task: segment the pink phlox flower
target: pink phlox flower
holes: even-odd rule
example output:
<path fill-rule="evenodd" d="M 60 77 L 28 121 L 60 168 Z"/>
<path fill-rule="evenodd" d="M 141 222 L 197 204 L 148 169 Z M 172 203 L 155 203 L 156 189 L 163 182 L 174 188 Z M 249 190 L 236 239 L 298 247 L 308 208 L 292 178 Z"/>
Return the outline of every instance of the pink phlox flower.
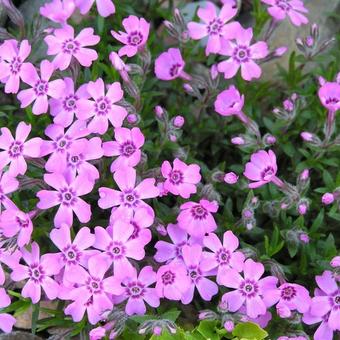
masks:
<path fill-rule="evenodd" d="M 188 235 L 186 231 L 180 228 L 175 224 L 169 224 L 167 227 L 167 232 L 172 243 L 161 240 L 156 242 L 155 247 L 157 250 L 156 254 L 154 255 L 154 259 L 158 262 L 169 262 L 175 260 L 183 261 L 182 250 L 185 245 L 196 244 L 200 244 L 200 240 L 193 238 L 188 238 Z"/>
<path fill-rule="evenodd" d="M 0 152 L 0 169 L 4 169 L 3 168 L 10 163 L 8 173 L 15 178 L 18 174 L 23 175 L 27 172 L 27 166 L 25 158 L 36 158 L 41 156 L 41 147 L 43 142 L 41 138 L 37 137 L 27 140 L 28 136 L 31 131 L 31 125 L 24 122 L 20 122 L 17 126 L 15 135 L 14 139 L 9 129 L 6 127 L 1 128 L 0 143 L 0 149 L 5 150 Z"/>
<path fill-rule="evenodd" d="M 340 108 L 340 84 L 335 82 L 326 82 L 325 84 L 321 86 L 318 92 L 318 95 L 321 102 L 324 107 L 331 112 L 335 112 L 339 110 Z"/>
<path fill-rule="evenodd" d="M 24 62 L 29 55 L 31 51 L 31 47 L 27 39 L 19 43 L 19 42 L 15 40 L 6 40 L 0 47 L 0 79 L 5 85 L 5 93 L 17 93 L 19 89 L 20 81 L 30 70 L 34 66 L 30 63 Z"/>
<path fill-rule="evenodd" d="M 287 15 L 294 26 L 300 26 L 309 22 L 306 16 L 301 13 L 308 13 L 308 10 L 304 6 L 303 1 L 299 0 L 260 0 L 265 4 L 269 5 L 268 12 L 275 20 L 280 21 L 284 20 Z"/>
<path fill-rule="evenodd" d="M 125 45 L 118 51 L 118 55 L 121 56 L 127 55 L 129 57 L 136 55 L 139 51 L 143 50 L 148 38 L 149 34 L 150 24 L 143 18 L 139 18 L 131 14 L 128 18 L 123 19 L 122 24 L 126 32 L 119 31 L 118 33 L 112 30 L 111 33 L 113 37 Z"/>
<path fill-rule="evenodd" d="M 11 279 L 16 282 L 28 279 L 21 292 L 21 295 L 26 298 L 30 298 L 34 304 L 40 301 L 41 297 L 41 288 L 42 288 L 50 300 L 57 298 L 59 291 L 59 286 L 57 282 L 50 277 L 58 273 L 59 268 L 48 265 L 46 254 L 40 257 L 40 252 L 39 245 L 34 241 L 31 246 L 31 252 L 30 252 L 24 248 L 21 249 L 22 256 L 24 261 L 27 265 L 22 265 L 20 264 L 16 265 L 12 268 Z"/>
<path fill-rule="evenodd" d="M 75 37 L 74 27 L 66 25 L 61 28 L 54 30 L 53 35 L 46 36 L 44 40 L 48 46 L 47 55 L 56 55 L 53 61 L 53 63 L 57 69 L 66 70 L 69 66 L 73 56 L 82 66 L 87 67 L 91 66 L 92 62 L 98 58 L 97 52 L 93 49 L 86 48 L 89 46 L 97 45 L 101 38 L 94 34 L 93 28 L 85 28 L 81 30 L 79 34 Z"/>
<path fill-rule="evenodd" d="M 119 82 L 116 82 L 110 85 L 106 94 L 105 87 L 103 80 L 100 78 L 94 82 L 90 81 L 87 86 L 87 90 L 90 96 L 94 100 L 85 99 L 83 98 L 78 101 L 78 109 L 77 118 L 81 120 L 86 120 L 91 119 L 88 125 L 89 132 L 103 134 L 108 130 L 108 121 L 115 127 L 121 127 L 124 120 L 128 114 L 125 108 L 119 105 L 115 104 L 123 98 L 123 91 Z"/>
<path fill-rule="evenodd" d="M 136 169 L 129 167 L 126 168 L 122 168 L 116 171 L 113 176 L 115 181 L 119 187 L 120 191 L 114 189 L 103 187 L 99 188 L 99 194 L 100 198 L 98 202 L 99 207 L 103 209 L 114 207 L 112 211 L 112 216 L 122 216 L 126 219 L 130 220 L 134 212 L 141 208 L 146 208 L 151 216 L 154 216 L 153 209 L 142 200 L 159 196 L 159 190 L 155 185 L 155 178 L 147 178 L 143 180 L 136 186 Z"/>
<path fill-rule="evenodd" d="M 159 297 L 163 297 L 172 300 L 181 300 L 182 297 L 190 287 L 191 281 L 187 273 L 186 267 L 183 262 L 173 261 L 171 263 L 162 266 L 158 269 L 157 274 L 156 291 Z"/>
<path fill-rule="evenodd" d="M 200 182 L 201 178 L 200 171 L 200 167 L 196 164 L 191 164 L 187 165 L 179 159 L 177 157 L 173 162 L 173 166 L 171 166 L 170 162 L 166 161 L 163 162 L 161 168 L 162 175 L 165 179 L 164 186 L 165 189 L 175 195 L 179 195 L 184 198 L 189 198 L 191 194 L 195 194 L 197 191 L 196 185 Z"/>
<path fill-rule="evenodd" d="M 18 188 L 19 187 L 19 183 L 17 179 L 12 176 L 7 172 L 1 172 L 0 170 L 0 212 L 1 214 L 1 209 L 3 205 L 6 209 L 17 209 L 17 208 L 13 201 L 9 198 L 8 199 L 8 194 L 15 192 Z"/>
<path fill-rule="evenodd" d="M 243 306 L 238 310 L 238 313 L 243 314 L 241 319 L 243 323 L 244 322 L 252 322 L 258 324 L 261 328 L 265 329 L 268 326 L 269 322 L 272 318 L 272 314 L 271 312 L 267 310 L 265 314 L 261 315 L 257 316 L 259 317 L 253 318 L 249 317 L 246 313 L 246 308 L 247 307 Z"/>
<path fill-rule="evenodd" d="M 155 73 L 157 78 L 162 80 L 166 80 L 166 81 L 175 79 L 179 77 L 184 78 L 182 79 L 188 80 L 192 78 L 188 74 L 184 72 L 185 63 L 182 57 L 180 50 L 177 48 L 170 48 L 169 50 L 160 54 L 157 58 L 155 62 Z"/>
<path fill-rule="evenodd" d="M 24 108 L 28 106 L 33 102 L 34 102 L 32 109 L 33 114 L 38 115 L 48 112 L 48 97 L 56 98 L 60 98 L 64 90 L 65 83 L 60 79 L 49 81 L 54 71 L 54 65 L 47 60 L 43 60 L 40 65 L 40 78 L 37 72 L 33 65 L 28 64 L 26 68 L 26 72 L 22 74 L 21 79 L 26 83 L 31 86 L 31 88 L 20 91 L 17 96 L 18 99 L 21 103 L 21 108 Z"/>
<path fill-rule="evenodd" d="M 218 294 L 218 287 L 216 283 L 206 278 L 206 276 L 209 276 L 208 272 L 203 269 L 202 264 L 202 246 L 195 244 L 197 245 L 185 245 L 182 250 L 183 257 L 183 261 L 186 266 L 188 275 L 191 281 L 189 289 L 182 295 L 181 300 L 182 304 L 188 304 L 193 300 L 195 288 L 196 287 L 202 299 L 206 301 L 210 301 L 214 295 Z"/>
<path fill-rule="evenodd" d="M 71 226 L 73 222 L 73 212 L 75 213 L 81 223 L 88 223 L 91 217 L 91 205 L 86 202 L 80 197 L 91 192 L 94 186 L 94 182 L 85 175 L 71 176 L 66 176 L 61 174 L 53 173 L 53 174 L 44 174 L 44 181 L 55 190 L 42 190 L 37 193 L 39 200 L 36 206 L 40 209 L 47 209 L 59 205 L 58 210 L 54 218 L 54 223 L 56 227 L 60 227 L 64 223 L 69 226 Z"/>
<path fill-rule="evenodd" d="M 153 224 L 154 220 L 154 216 L 146 209 L 141 208 L 137 210 L 132 218 L 129 222 L 133 227 L 133 232 L 130 237 L 129 240 L 133 240 L 138 239 L 140 243 L 145 245 L 149 243 L 151 241 L 152 237 L 151 231 L 150 231 L 149 227 Z M 110 225 L 109 228 L 112 228 L 113 224 L 114 224 L 112 220 Z"/>
<path fill-rule="evenodd" d="M 256 79 L 260 77 L 262 72 L 260 67 L 253 61 L 264 58 L 269 54 L 267 43 L 263 41 L 256 42 L 255 44 L 251 45 L 251 41 L 253 37 L 253 32 L 252 28 L 244 29 L 240 26 L 237 32 L 235 40 L 225 40 L 219 54 L 231 57 L 230 58 L 218 64 L 218 72 L 224 73 L 224 77 L 227 79 L 233 78 L 241 67 L 241 75 L 244 80 L 250 81 L 255 78 Z"/>
<path fill-rule="evenodd" d="M 88 13 L 95 2 L 96 2 L 97 9 L 99 14 L 103 17 L 107 17 L 115 13 L 115 6 L 112 0 L 74 0 L 76 5 L 79 9 L 81 14 L 83 15 Z"/>
<path fill-rule="evenodd" d="M 16 319 L 11 315 L 7 313 L 0 313 L 0 328 L 3 332 L 7 333 L 11 332 L 13 327 L 16 322 Z M 4 288 L 0 288 L 0 308 L 4 308 L 9 306 L 11 303 L 10 297 L 9 296 Z"/>
<path fill-rule="evenodd" d="M 203 242 L 205 247 L 213 252 L 203 252 L 203 257 L 201 267 L 206 271 L 217 270 L 216 276 L 216 280 L 219 284 L 223 281 L 223 277 L 227 274 L 229 269 L 232 268 L 239 272 L 243 271 L 243 266 L 245 258 L 244 254 L 239 251 L 235 251 L 239 246 L 239 242 L 238 238 L 234 235 L 232 231 L 226 231 L 223 236 L 223 245 L 217 235 L 213 233 L 209 233 L 208 235 L 204 237 Z"/>
<path fill-rule="evenodd" d="M 245 167 L 244 176 L 253 182 L 249 184 L 249 188 L 257 188 L 271 182 L 280 187 L 283 187 L 283 182 L 276 176 L 277 170 L 276 156 L 274 152 L 270 150 L 268 152 L 264 150 L 261 150 L 252 154 L 250 162 L 247 163 Z"/>
<path fill-rule="evenodd" d="M 219 93 L 216 99 L 214 104 L 216 112 L 223 116 L 229 116 L 234 115 L 238 117 L 242 122 L 247 123 L 249 120 L 243 112 L 244 100 L 244 95 L 240 93 L 234 85 L 230 85 L 229 88 Z"/>
<path fill-rule="evenodd" d="M 88 140 L 84 138 L 78 140 L 72 145 L 68 151 L 66 158 L 66 172 L 70 172 L 74 174 L 85 175 L 94 181 L 99 179 L 100 175 L 98 169 L 88 161 L 100 159 L 103 156 L 102 141 L 99 137 L 94 137 Z"/>
<path fill-rule="evenodd" d="M 140 148 L 144 145 L 145 139 L 140 129 L 136 127 L 131 129 L 120 127 L 122 128 L 114 128 L 114 141 L 104 142 L 103 145 L 104 155 L 110 157 L 114 156 L 118 156 L 112 163 L 110 168 L 111 172 L 114 172 L 122 167 L 134 167 L 140 162 L 141 156 L 141 152 Z"/>
<path fill-rule="evenodd" d="M 153 308 L 157 308 L 160 304 L 160 299 L 157 294 L 156 289 L 149 286 L 156 282 L 156 274 L 153 270 L 151 266 L 146 266 L 141 269 L 139 274 L 137 277 L 137 272 L 134 268 L 129 275 L 124 277 L 122 281 L 122 285 L 124 288 L 124 292 L 122 295 L 122 299 L 128 299 L 125 309 L 125 312 L 129 315 L 137 314 L 142 315 L 146 313 L 146 309 L 145 302 Z"/>
<path fill-rule="evenodd" d="M 45 165 L 45 169 L 50 172 L 56 172 L 60 173 L 64 171 L 67 167 L 67 158 L 72 149 L 75 150 L 77 149 L 77 144 L 79 144 L 79 147 L 84 146 L 85 137 L 89 134 L 89 132 L 84 121 L 75 121 L 68 129 L 65 133 L 64 127 L 56 124 L 51 124 L 45 129 L 45 133 L 52 141 L 43 141 L 41 148 L 41 156 L 50 155 L 48 160 Z"/>
<path fill-rule="evenodd" d="M 3 235 L 8 238 L 17 237 L 17 244 L 20 248 L 26 245 L 30 242 L 33 229 L 33 222 L 32 224 L 30 213 L 25 213 L 18 209 L 11 208 L 2 212 L 0 216 L 0 229 Z"/>
<path fill-rule="evenodd" d="M 180 206 L 180 212 L 177 218 L 178 226 L 186 231 L 190 235 L 197 238 L 201 238 L 207 233 L 214 231 L 218 227 L 212 214 L 212 213 L 216 213 L 218 209 L 218 203 L 215 201 L 209 201 L 205 199 L 201 199 L 199 203 L 191 202 L 186 202 Z"/>
<path fill-rule="evenodd" d="M 130 273 L 133 267 L 128 259 L 141 260 L 145 257 L 145 252 L 144 248 L 145 244 L 140 238 L 131 238 L 134 232 L 134 228 L 133 225 L 125 221 L 117 220 L 111 228 L 105 229 L 101 227 L 95 227 L 95 242 L 93 247 L 102 251 L 102 253 L 96 256 L 103 258 L 113 264 L 114 273 L 118 275 L 126 274 Z"/>
<path fill-rule="evenodd" d="M 82 227 L 75 236 L 73 241 L 71 240 L 70 227 L 64 224 L 59 228 L 54 228 L 50 234 L 50 238 L 54 244 L 61 252 L 56 253 L 46 254 L 49 265 L 59 268 L 59 271 L 64 268 L 62 275 L 62 282 L 65 284 L 72 282 L 72 278 L 70 278 L 70 272 L 73 267 L 81 266 L 86 268 L 88 263 L 89 258 L 99 253 L 97 251 L 89 248 L 95 243 L 95 237 L 88 227 Z"/>
<path fill-rule="evenodd" d="M 218 15 L 215 6 L 212 2 L 207 1 L 204 6 L 199 8 L 197 12 L 198 17 L 203 21 L 203 23 L 189 22 L 188 27 L 189 34 L 192 39 L 198 40 L 208 36 L 208 40 L 206 48 L 206 55 L 213 53 L 217 53 L 220 51 L 222 44 L 222 39 L 233 38 L 239 26 L 238 22 L 228 23 L 237 13 L 237 7 L 233 7 L 228 4 L 223 5 Z"/>
<path fill-rule="evenodd" d="M 234 290 L 223 295 L 222 300 L 227 304 L 229 312 L 237 312 L 244 304 L 246 307 L 246 313 L 250 318 L 255 318 L 266 313 L 267 309 L 276 303 L 277 291 L 277 287 L 276 287 L 278 279 L 273 276 L 268 276 L 262 279 L 261 278 L 264 272 L 264 266 L 260 263 L 256 263 L 251 259 L 249 259 L 244 262 L 243 274 L 244 272 L 244 278 L 234 269 L 229 269 L 227 273 L 222 278 L 222 284 L 229 288 L 233 288 Z"/>
<path fill-rule="evenodd" d="M 54 123 L 62 126 L 67 127 L 72 124 L 75 115 L 77 116 L 78 112 L 78 108 L 77 104 L 80 98 L 84 98 L 88 99 L 89 95 L 87 91 L 87 84 L 82 84 L 76 92 L 74 88 L 74 83 L 72 79 L 68 77 L 64 79 L 64 84 L 65 86 L 64 91 L 61 97 L 57 99 L 52 98 L 49 100 L 50 108 L 50 114 L 54 117 L 53 119 Z"/>
<path fill-rule="evenodd" d="M 76 285 L 70 292 L 69 299 L 74 301 L 65 308 L 65 315 L 71 315 L 74 322 L 78 322 L 81 321 L 86 311 L 90 324 L 96 324 L 99 320 L 103 319 L 103 312 L 112 310 L 113 304 L 108 294 L 123 294 L 123 289 L 120 284 L 120 280 L 113 276 L 104 277 L 109 270 L 111 263 L 103 258 L 96 256 L 92 256 L 88 262 L 88 272 L 82 266 L 73 266 L 70 270 L 69 280 Z"/>
<path fill-rule="evenodd" d="M 8 244 L 7 246 L 6 241 L 2 241 L 0 244 L 0 285 L 4 285 L 6 279 L 5 272 L 1 264 L 5 264 L 8 268 L 13 268 L 18 265 L 22 255 L 21 253 L 16 247 L 8 249 Z"/>
<path fill-rule="evenodd" d="M 128 73 L 130 70 L 130 66 L 125 64 L 124 62 L 117 53 L 113 51 L 113 52 L 110 53 L 109 58 L 111 62 L 113 67 L 117 70 L 125 82 L 129 82 L 129 77 Z"/>
<path fill-rule="evenodd" d="M 73 0 L 53 0 L 50 2 L 43 5 L 45 6 L 40 7 L 40 14 L 45 17 L 54 22 L 62 24 L 66 24 L 66 21 L 71 17 L 74 12 L 75 8 L 75 4 Z"/>

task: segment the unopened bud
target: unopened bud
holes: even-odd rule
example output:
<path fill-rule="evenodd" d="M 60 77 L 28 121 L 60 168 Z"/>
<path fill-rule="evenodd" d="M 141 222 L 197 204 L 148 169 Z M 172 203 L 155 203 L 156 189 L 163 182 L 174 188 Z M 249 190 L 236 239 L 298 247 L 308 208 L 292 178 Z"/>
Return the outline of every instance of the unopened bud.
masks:
<path fill-rule="evenodd" d="M 309 132 L 302 132 L 300 135 L 304 141 L 311 142 L 312 142 L 314 138 L 314 134 L 313 134 Z"/>
<path fill-rule="evenodd" d="M 280 57 L 284 55 L 287 51 L 289 49 L 285 46 L 281 46 L 283 47 L 280 47 L 276 49 L 275 48 L 274 54 L 276 57 Z"/>
<path fill-rule="evenodd" d="M 173 126 L 177 128 L 181 128 L 184 125 L 185 121 L 184 117 L 179 115 L 175 117 L 174 117 L 173 121 L 171 122 L 173 122 Z"/>
<path fill-rule="evenodd" d="M 219 73 L 218 72 L 217 65 L 215 64 L 214 63 L 211 67 L 210 71 L 211 77 L 214 81 L 217 78 Z"/>
<path fill-rule="evenodd" d="M 157 118 L 162 119 L 163 119 L 164 113 L 164 111 L 162 107 L 158 105 L 154 108 L 155 113 Z"/>
<path fill-rule="evenodd" d="M 340 267 L 340 256 L 337 256 L 335 257 L 331 260 L 330 265 L 334 268 Z"/>
<path fill-rule="evenodd" d="M 309 169 L 305 169 L 301 172 L 300 176 L 299 176 L 302 181 L 307 181 L 309 178 Z"/>
<path fill-rule="evenodd" d="M 220 183 L 224 181 L 225 175 L 225 173 L 223 172 L 218 170 L 218 171 L 213 172 L 211 176 L 212 181 L 216 182 L 220 182 Z"/>
<path fill-rule="evenodd" d="M 241 145 L 245 144 L 245 142 L 244 138 L 240 137 L 234 137 L 231 139 L 231 143 L 235 145 Z"/>
<path fill-rule="evenodd" d="M 165 236 L 167 235 L 167 231 L 164 225 L 159 223 L 160 224 L 157 224 L 155 228 L 156 228 L 156 230 L 161 236 Z"/>
<path fill-rule="evenodd" d="M 239 178 L 239 176 L 233 172 L 229 172 L 225 174 L 224 178 L 224 182 L 228 183 L 226 184 L 232 184 L 230 185 L 237 183 Z"/>
<path fill-rule="evenodd" d="M 314 43 L 314 40 L 312 36 L 308 36 L 307 38 L 306 36 L 306 44 L 309 48 L 313 47 Z"/>
<path fill-rule="evenodd" d="M 298 213 L 301 215 L 305 215 L 307 213 L 308 209 L 308 202 L 306 201 L 300 201 L 298 204 Z"/>
<path fill-rule="evenodd" d="M 310 239 L 307 233 L 303 232 L 301 234 L 300 232 L 299 238 L 302 243 L 308 244 L 310 241 Z"/>
<path fill-rule="evenodd" d="M 185 91 L 189 94 L 191 94 L 195 91 L 194 90 L 191 85 L 187 84 L 189 83 L 184 83 L 186 84 L 183 84 L 183 87 Z"/>
<path fill-rule="evenodd" d="M 129 124 L 133 125 L 137 123 L 138 123 L 139 119 L 139 116 L 135 114 L 131 113 L 133 114 L 129 114 L 127 117 L 127 120 Z"/>
<path fill-rule="evenodd" d="M 334 202 L 335 198 L 333 193 L 325 193 L 322 197 L 322 203 L 326 205 L 332 204 Z"/>
<path fill-rule="evenodd" d="M 270 134 L 268 134 L 264 136 L 264 140 L 265 144 L 270 145 L 272 145 L 276 143 L 276 137 Z"/>
<path fill-rule="evenodd" d="M 227 332 L 232 332 L 234 329 L 234 322 L 231 320 L 227 320 L 224 324 L 224 328 L 225 328 Z"/>
<path fill-rule="evenodd" d="M 283 102 L 284 109 L 287 110 L 285 111 L 292 112 L 294 109 L 294 104 L 291 100 L 287 99 Z"/>
<path fill-rule="evenodd" d="M 160 336 L 162 332 L 162 328 L 158 326 L 155 326 L 153 329 L 153 334 L 157 336 Z"/>

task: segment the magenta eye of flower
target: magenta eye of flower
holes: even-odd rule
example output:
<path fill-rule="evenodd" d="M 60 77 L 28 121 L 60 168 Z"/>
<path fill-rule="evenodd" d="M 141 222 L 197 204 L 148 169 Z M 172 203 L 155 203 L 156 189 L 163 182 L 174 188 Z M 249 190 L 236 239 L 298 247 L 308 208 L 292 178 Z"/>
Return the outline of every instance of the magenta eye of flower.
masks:
<path fill-rule="evenodd" d="M 29 224 L 29 220 L 27 219 L 23 219 L 17 216 L 16 219 L 16 221 L 20 227 L 21 228 L 27 228 Z"/>
<path fill-rule="evenodd" d="M 48 83 L 46 81 L 42 80 L 38 80 L 34 87 L 34 90 L 37 96 L 39 96 L 46 95 L 48 90 Z"/>
<path fill-rule="evenodd" d="M 334 97 L 330 97 L 326 99 L 325 103 L 326 105 L 333 104 L 338 104 L 340 100 L 339 99 L 339 98 Z"/>
<path fill-rule="evenodd" d="M 121 195 L 121 200 L 124 205 L 130 208 L 135 207 L 139 204 L 139 199 L 138 201 L 139 195 L 132 189 L 127 189 L 129 190 L 125 190 Z"/>
<path fill-rule="evenodd" d="M 79 157 L 77 156 L 73 156 L 72 155 L 71 160 L 73 163 L 77 163 L 79 159 Z"/>
<path fill-rule="evenodd" d="M 62 50 L 64 53 L 71 54 L 76 53 L 79 49 L 79 44 L 76 40 L 72 39 L 67 39 L 69 40 L 64 41 L 62 45 Z"/>
<path fill-rule="evenodd" d="M 240 286 L 240 291 L 242 295 L 248 298 L 250 298 L 256 296 L 258 292 L 259 288 L 257 284 L 257 283 L 252 280 L 247 279 L 243 281 Z"/>
<path fill-rule="evenodd" d="M 24 147 L 22 142 L 18 141 L 14 141 L 10 146 L 8 152 L 9 156 L 12 158 L 16 158 L 22 155 L 23 149 Z"/>
<path fill-rule="evenodd" d="M 340 295 L 336 295 L 334 299 L 334 302 L 335 304 L 340 306 Z"/>
<path fill-rule="evenodd" d="M 229 263 L 230 259 L 231 256 L 229 251 L 223 247 L 216 252 L 216 256 L 217 262 L 221 265 L 225 265 Z"/>
<path fill-rule="evenodd" d="M 22 62 L 20 58 L 21 57 L 15 57 L 11 60 L 10 65 L 10 71 L 12 74 L 16 74 L 19 73 L 21 68 Z"/>
<path fill-rule="evenodd" d="M 175 274 L 171 271 L 169 270 L 162 274 L 161 279 L 162 277 L 162 281 L 164 285 L 168 285 L 173 283 L 175 279 Z"/>
<path fill-rule="evenodd" d="M 182 65 L 178 63 L 174 64 L 173 64 L 169 70 L 170 76 L 173 77 L 177 76 L 179 74 L 182 67 Z"/>
<path fill-rule="evenodd" d="M 181 171 L 177 170 L 172 170 L 174 171 L 171 171 L 169 179 L 171 183 L 175 185 L 179 185 L 179 184 L 183 183 L 183 173 Z"/>
<path fill-rule="evenodd" d="M 74 95 L 72 94 L 64 98 L 63 105 L 64 110 L 67 111 L 71 111 L 75 109 L 76 107 L 76 101 L 79 99 Z"/>
<path fill-rule="evenodd" d="M 223 22 L 218 18 L 214 18 L 207 26 L 207 30 L 208 34 L 213 35 L 221 34 L 222 29 L 223 25 Z"/>
<path fill-rule="evenodd" d="M 72 189 L 70 188 L 64 188 L 60 190 L 59 195 L 59 199 L 62 204 L 68 206 L 70 206 L 74 204 L 76 200 L 76 196 Z"/>
<path fill-rule="evenodd" d="M 199 268 L 195 267 L 192 267 L 188 269 L 188 274 L 192 282 L 198 282 L 201 277 L 201 272 Z"/>
<path fill-rule="evenodd" d="M 239 63 L 244 63 L 248 61 L 249 61 L 250 55 L 250 49 L 245 46 L 239 46 L 235 48 L 233 55 L 234 59 Z"/>
<path fill-rule="evenodd" d="M 194 219 L 198 219 L 201 220 L 206 218 L 208 214 L 207 210 L 202 206 L 201 205 L 197 205 L 191 208 L 191 213 Z"/>
<path fill-rule="evenodd" d="M 126 157 L 130 157 L 136 150 L 136 148 L 132 141 L 125 141 L 120 147 L 120 151 L 121 155 L 122 155 Z"/>
<path fill-rule="evenodd" d="M 107 115 L 108 113 L 111 109 L 111 104 L 110 100 L 106 97 L 101 97 L 97 99 L 95 103 L 95 111 L 97 115 Z"/>
<path fill-rule="evenodd" d="M 29 268 L 28 272 L 30 279 L 34 281 L 35 282 L 39 282 L 43 279 L 44 275 L 44 272 L 41 266 L 37 264 L 32 264 Z"/>
<path fill-rule="evenodd" d="M 270 181 L 270 180 L 275 174 L 275 173 L 274 169 L 270 166 L 266 167 L 261 173 L 261 176 L 262 180 L 269 181 Z"/>
<path fill-rule="evenodd" d="M 296 292 L 295 288 L 291 286 L 286 286 L 288 287 L 284 287 L 281 291 L 281 297 L 285 300 L 290 300 L 296 296 Z"/>
<path fill-rule="evenodd" d="M 142 43 L 143 39 L 143 35 L 139 31 L 135 31 L 130 33 L 127 40 L 129 45 L 136 46 L 137 46 Z"/>
<path fill-rule="evenodd" d="M 280 8 L 285 11 L 289 11 L 287 10 L 291 9 L 291 5 L 289 4 L 287 0 L 277 0 L 276 3 L 276 5 Z"/>
<path fill-rule="evenodd" d="M 102 292 L 103 287 L 102 283 L 99 279 L 95 278 L 88 278 L 87 282 L 86 283 L 87 289 L 93 294 L 99 293 Z"/>
<path fill-rule="evenodd" d="M 130 239 L 134 239 L 138 237 L 141 229 L 136 222 L 132 221 L 130 223 L 134 228 L 132 235 L 131 234 Z"/>

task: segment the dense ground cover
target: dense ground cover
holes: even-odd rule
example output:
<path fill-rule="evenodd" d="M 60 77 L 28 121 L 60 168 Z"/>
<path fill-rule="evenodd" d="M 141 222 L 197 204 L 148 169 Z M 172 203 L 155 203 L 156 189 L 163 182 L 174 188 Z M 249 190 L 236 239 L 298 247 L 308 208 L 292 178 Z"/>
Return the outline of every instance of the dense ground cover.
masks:
<path fill-rule="evenodd" d="M 30 331 L 44 338 L 51 336 L 62 339 L 72 337 L 139 339 L 306 339 L 327 340 L 339 337 L 340 325 L 339 255 L 340 195 L 340 139 L 337 112 L 340 108 L 339 35 L 325 36 L 323 27 L 309 21 L 308 4 L 298 0 L 275 0 L 192 2 L 121 0 L 55 0 L 42 6 L 31 22 L 9 0 L 1 0 L 9 19 L 0 33 L 0 77 L 2 90 L 0 110 L 0 228 L 1 232 L 0 329 L 10 333 L 21 314 L 31 313 Z M 290 40 L 283 46 L 276 44 L 275 33 L 284 20 L 297 27 L 310 26 L 310 34 L 297 36 L 295 48 Z M 281 60 L 289 54 L 288 66 Z"/>

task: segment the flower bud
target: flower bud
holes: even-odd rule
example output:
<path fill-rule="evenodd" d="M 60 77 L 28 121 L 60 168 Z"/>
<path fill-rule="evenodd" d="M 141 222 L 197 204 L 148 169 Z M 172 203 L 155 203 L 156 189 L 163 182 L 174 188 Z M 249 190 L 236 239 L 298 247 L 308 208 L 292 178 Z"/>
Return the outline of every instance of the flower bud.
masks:
<path fill-rule="evenodd" d="M 139 116 L 133 113 L 132 113 L 127 116 L 127 120 L 129 124 L 133 125 L 137 123 L 138 123 L 139 119 Z"/>
<path fill-rule="evenodd" d="M 300 180 L 305 181 L 307 181 L 309 178 L 309 169 L 304 169 L 301 173 L 299 177 L 300 177 Z"/>
<path fill-rule="evenodd" d="M 171 142 L 176 142 L 177 140 L 177 136 L 173 134 L 171 134 L 170 133 L 169 138 Z"/>
<path fill-rule="evenodd" d="M 157 336 L 160 336 L 162 332 L 162 328 L 158 326 L 155 326 L 153 329 L 153 334 Z"/>
<path fill-rule="evenodd" d="M 314 43 L 314 40 L 312 36 L 307 36 L 306 39 L 306 44 L 309 48 L 313 47 Z"/>
<path fill-rule="evenodd" d="M 287 51 L 289 49 L 285 46 L 280 46 L 282 47 L 277 47 L 279 48 L 275 49 L 274 54 L 276 57 L 280 57 L 284 55 Z"/>
<path fill-rule="evenodd" d="M 190 84 L 186 83 L 182 85 L 184 86 L 183 87 L 185 91 L 189 94 L 195 93 L 194 92 L 194 90 Z"/>
<path fill-rule="evenodd" d="M 181 128 L 184 125 L 185 121 L 185 120 L 183 116 L 177 115 L 179 116 L 174 117 L 173 122 L 173 126 L 177 128 Z"/>
<path fill-rule="evenodd" d="M 312 37 L 316 40 L 318 39 L 319 35 L 319 27 L 315 22 L 311 27 L 311 28 L 310 32 Z"/>
<path fill-rule="evenodd" d="M 90 340 L 99 340 L 105 337 L 106 329 L 102 327 L 98 327 L 93 329 L 89 332 L 89 336 Z"/>
<path fill-rule="evenodd" d="M 234 137 L 231 139 L 231 143 L 235 145 L 244 145 L 245 143 L 245 141 L 243 137 Z"/>
<path fill-rule="evenodd" d="M 308 132 L 303 132 L 300 134 L 303 140 L 309 142 L 313 141 L 313 139 L 314 135 L 312 133 Z"/>
<path fill-rule="evenodd" d="M 322 197 L 322 203 L 326 205 L 332 204 L 334 202 L 335 198 L 333 194 L 331 193 L 325 193 Z"/>
<path fill-rule="evenodd" d="M 158 223 L 155 228 L 156 228 L 156 230 L 161 236 L 165 236 L 167 235 L 167 231 L 164 225 L 160 223 Z"/>
<path fill-rule="evenodd" d="M 154 109 L 156 116 L 161 119 L 163 117 L 164 111 L 162 107 L 158 105 L 154 108 Z"/>
<path fill-rule="evenodd" d="M 334 268 L 340 267 L 340 256 L 337 256 L 335 257 L 331 260 L 330 265 Z"/>
<path fill-rule="evenodd" d="M 219 73 L 218 72 L 217 65 L 215 64 L 214 63 L 211 67 L 210 71 L 211 77 L 214 81 L 217 78 Z"/>
<path fill-rule="evenodd" d="M 236 183 L 238 182 L 239 176 L 233 172 L 228 172 L 230 173 L 226 173 L 224 177 L 224 182 L 228 183 L 226 184 L 231 184 L 231 185 Z"/>
<path fill-rule="evenodd" d="M 303 243 L 308 244 L 310 241 L 310 239 L 307 233 L 303 232 L 301 232 L 299 236 L 300 241 Z"/>
<path fill-rule="evenodd" d="M 234 329 L 234 322 L 231 320 L 227 320 L 224 324 L 224 328 L 225 328 L 227 332 L 232 332 Z"/>
<path fill-rule="evenodd" d="M 286 99 L 283 103 L 283 106 L 286 111 L 291 112 L 294 110 L 294 104 L 290 99 Z"/>
<path fill-rule="evenodd" d="M 265 144 L 270 145 L 272 145 L 276 143 L 276 137 L 270 134 L 268 134 L 264 136 L 264 140 Z"/>
<path fill-rule="evenodd" d="M 308 202 L 306 201 L 300 201 L 298 204 L 298 213 L 301 215 L 305 215 L 307 213 L 308 209 Z"/>
<path fill-rule="evenodd" d="M 224 181 L 225 173 L 221 171 L 218 170 L 218 171 L 213 172 L 211 176 L 212 181 L 217 182 L 222 182 Z"/>

